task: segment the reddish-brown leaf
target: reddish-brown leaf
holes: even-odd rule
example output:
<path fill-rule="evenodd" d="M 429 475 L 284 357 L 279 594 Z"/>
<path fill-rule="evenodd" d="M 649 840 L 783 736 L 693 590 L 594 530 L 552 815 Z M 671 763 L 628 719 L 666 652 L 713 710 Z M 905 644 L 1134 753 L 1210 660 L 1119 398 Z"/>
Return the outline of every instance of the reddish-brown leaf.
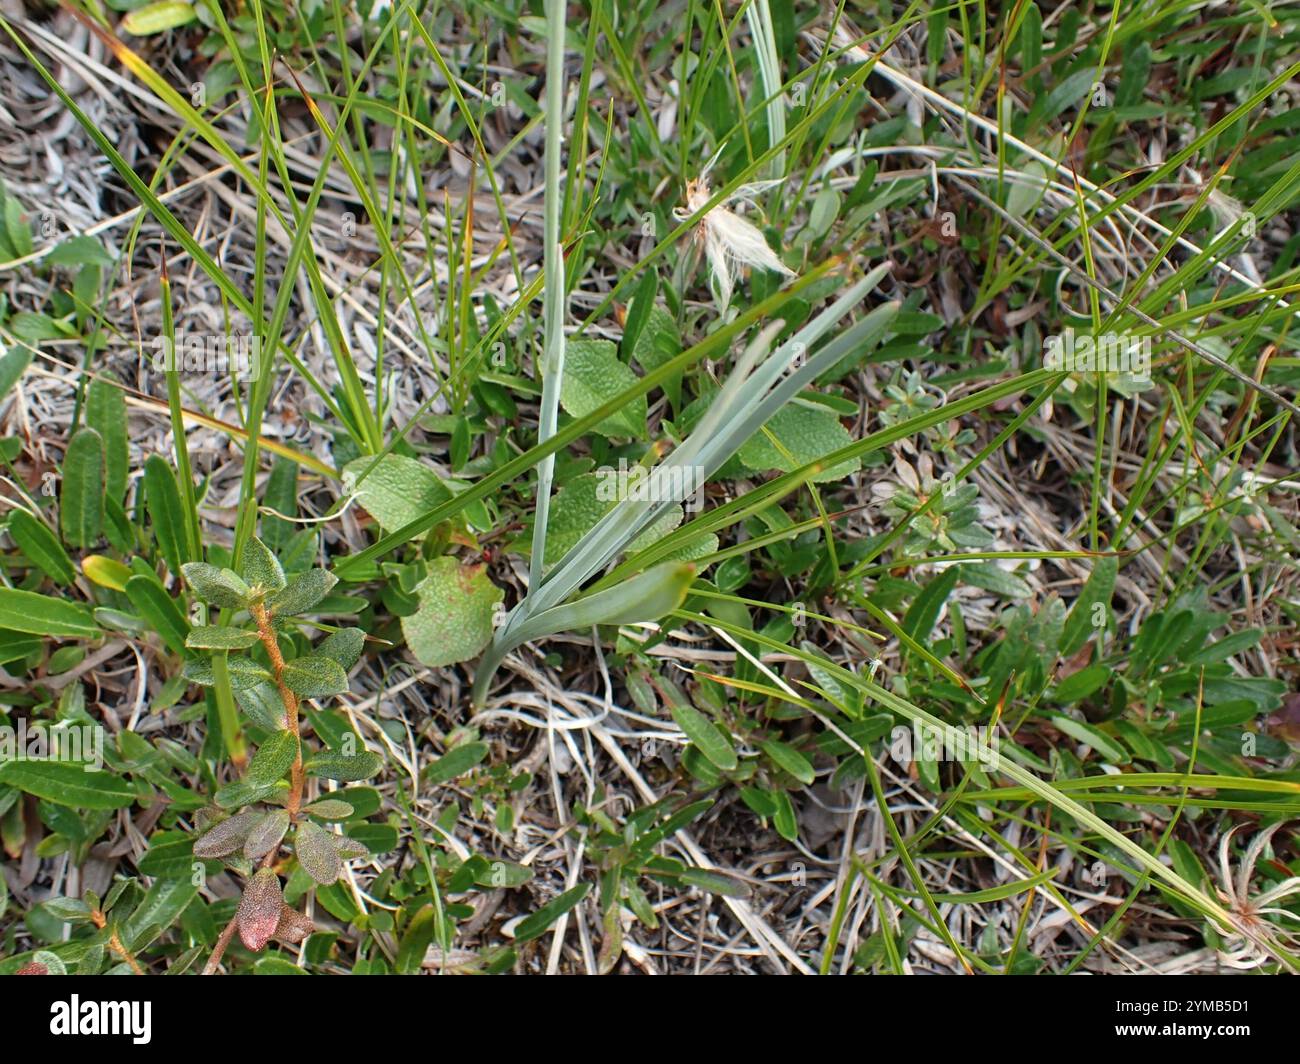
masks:
<path fill-rule="evenodd" d="M 289 944 L 296 944 L 300 943 L 316 930 L 313 921 L 306 915 L 286 905 L 282 909 L 280 919 L 275 931 L 274 937 Z"/>
<path fill-rule="evenodd" d="M 226 857 L 234 853 L 242 847 L 250 831 L 263 815 L 257 810 L 248 808 L 216 824 L 195 840 L 193 848 L 194 855 L 202 859 Z"/>
<path fill-rule="evenodd" d="M 255 952 L 263 949 L 276 932 L 284 906 L 282 891 L 278 876 L 270 869 L 260 869 L 246 886 L 236 914 L 237 924 L 241 940 L 247 948 Z"/>

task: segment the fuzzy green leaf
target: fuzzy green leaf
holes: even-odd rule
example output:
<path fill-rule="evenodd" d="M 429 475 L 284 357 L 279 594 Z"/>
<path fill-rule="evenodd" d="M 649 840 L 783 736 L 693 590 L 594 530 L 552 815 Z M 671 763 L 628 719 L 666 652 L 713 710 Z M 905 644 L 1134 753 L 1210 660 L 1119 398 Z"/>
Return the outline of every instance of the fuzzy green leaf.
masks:
<path fill-rule="evenodd" d="M 638 378 L 632 370 L 618 359 L 616 346 L 612 342 L 601 340 L 570 340 L 566 345 L 560 397 L 560 403 L 565 412 L 576 418 L 590 414 L 604 404 L 637 384 Z M 594 430 L 607 436 L 646 438 L 647 401 L 643 394 L 602 421 Z"/>
<path fill-rule="evenodd" d="M 200 562 L 190 562 L 181 566 L 186 581 L 197 596 L 209 604 L 225 608 L 239 609 L 247 605 L 250 590 L 245 582 L 231 570 Z"/>
<path fill-rule="evenodd" d="M 253 783 L 246 779 L 240 779 L 227 784 L 218 789 L 212 799 L 221 809 L 239 809 L 245 806 L 270 799 L 280 788 L 278 782 L 266 783 Z"/>
<path fill-rule="evenodd" d="M 363 751 L 349 755 L 332 751 L 328 751 L 316 755 L 307 760 L 305 767 L 308 775 L 344 782 L 352 782 L 372 778 L 380 772 L 383 766 L 383 760 L 378 754 L 371 751 Z"/>
<path fill-rule="evenodd" d="M 198 626 L 191 629 L 185 641 L 185 646 L 192 649 L 221 650 L 240 650 L 250 647 L 259 641 L 258 634 L 249 630 L 226 626 Z"/>
<path fill-rule="evenodd" d="M 828 410 L 793 403 L 775 414 L 764 427 L 774 440 L 762 431 L 755 433 L 739 450 L 737 456 L 746 467 L 756 470 L 774 469 L 789 472 L 853 443 L 853 438 L 841 424 L 837 416 Z M 816 482 L 838 480 L 854 472 L 861 465 L 856 458 L 817 473 L 811 479 Z"/>
<path fill-rule="evenodd" d="M 104 483 L 105 467 L 104 442 L 99 433 L 90 428 L 82 428 L 75 433 L 69 442 L 63 465 L 63 474 L 60 492 L 60 517 L 63 540 L 72 546 L 85 549 L 94 546 L 102 534 L 104 514 Z"/>
<path fill-rule="evenodd" d="M 276 732 L 260 746 L 249 765 L 245 775 L 245 780 L 254 785 L 272 784 L 279 781 L 291 767 L 297 755 L 299 747 L 299 740 L 290 730 Z"/>
<path fill-rule="evenodd" d="M 426 666 L 441 667 L 470 659 L 478 655 L 492 638 L 495 607 L 505 594 L 491 582 L 483 565 L 462 565 L 456 559 L 444 556 L 431 561 L 428 576 L 415 588 L 419 606 L 415 613 L 401 619 L 401 625 L 408 644 L 418 660 Z"/>
<path fill-rule="evenodd" d="M 366 635 L 362 629 L 352 627 L 339 630 L 330 634 L 313 648 L 313 654 L 333 659 L 345 670 L 351 669 L 359 659 L 363 650 Z"/>
<path fill-rule="evenodd" d="M 331 798 L 323 798 L 304 806 L 303 811 L 324 820 L 331 821 L 347 820 L 353 817 L 355 810 L 351 804 L 345 801 Z"/>
<path fill-rule="evenodd" d="M 403 455 L 389 454 L 379 459 L 377 466 L 373 457 L 358 458 L 343 467 L 344 490 L 355 490 L 357 501 L 387 531 L 395 530 L 417 519 L 425 513 L 452 498 L 452 492 L 434 470 L 418 460 Z M 375 469 L 360 479 L 373 464 Z"/>
<path fill-rule="evenodd" d="M 256 809 L 244 809 L 231 816 L 218 822 L 193 841 L 193 855 L 203 859 L 216 859 L 228 856 L 239 850 L 244 844 L 251 830 L 257 823 L 263 814 Z"/>
<path fill-rule="evenodd" d="M 240 577 L 253 589 L 259 588 L 266 592 L 277 592 L 286 586 L 286 578 L 280 563 L 272 552 L 258 538 L 251 538 L 241 552 Z"/>
<path fill-rule="evenodd" d="M 286 586 L 271 597 L 267 604 L 274 616 L 292 616 L 306 613 L 322 599 L 338 581 L 332 573 L 320 568 L 314 568 L 297 575 Z"/>
<path fill-rule="evenodd" d="M 284 683 L 299 696 L 316 698 L 345 693 L 349 685 L 346 671 L 334 659 L 321 655 L 311 655 L 285 663 L 282 675 Z"/>
<path fill-rule="evenodd" d="M 299 864 L 308 875 L 319 884 L 325 886 L 335 882 L 341 874 L 342 867 L 332 834 L 311 821 L 302 821 L 295 831 L 294 848 Z"/>

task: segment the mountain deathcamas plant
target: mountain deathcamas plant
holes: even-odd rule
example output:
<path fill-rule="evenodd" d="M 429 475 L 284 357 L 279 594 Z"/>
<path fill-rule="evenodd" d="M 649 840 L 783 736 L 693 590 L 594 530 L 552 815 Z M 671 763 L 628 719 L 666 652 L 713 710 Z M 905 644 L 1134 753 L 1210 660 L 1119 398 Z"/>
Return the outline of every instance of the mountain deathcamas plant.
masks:
<path fill-rule="evenodd" d="M 880 283 L 889 268 L 882 265 L 844 291 L 830 306 L 773 351 L 772 344 L 785 325 L 779 319 L 760 331 L 733 365 L 731 373 L 693 432 L 648 474 L 648 490 L 622 499 L 534 584 L 499 627 L 478 668 L 474 688 L 474 701 L 481 706 L 493 675 L 507 653 L 523 643 L 555 633 L 600 624 L 623 624 L 656 619 L 680 606 L 693 579 L 695 567 L 685 562 L 666 561 L 625 582 L 570 602 L 570 596 L 622 552 L 640 534 L 682 501 L 682 485 L 703 483 L 804 388 L 852 354 L 881 339 L 896 316 L 900 304 L 891 301 L 876 308 L 809 355 L 809 351 Z"/>

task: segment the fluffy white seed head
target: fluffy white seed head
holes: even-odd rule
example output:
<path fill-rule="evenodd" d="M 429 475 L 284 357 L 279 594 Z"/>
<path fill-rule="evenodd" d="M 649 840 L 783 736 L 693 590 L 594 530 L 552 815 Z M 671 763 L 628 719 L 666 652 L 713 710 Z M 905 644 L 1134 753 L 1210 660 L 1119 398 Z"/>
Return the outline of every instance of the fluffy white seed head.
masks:
<path fill-rule="evenodd" d="M 768 246 L 762 234 L 755 226 L 728 208 L 725 203 L 742 197 L 739 190 L 729 200 L 717 205 L 703 216 L 696 232 L 696 239 L 703 242 L 719 304 L 724 309 L 729 303 L 735 280 L 742 269 L 755 267 L 773 271 L 788 277 L 796 276 Z M 689 217 L 704 207 L 711 195 L 707 177 L 703 176 L 687 183 L 684 209 L 676 212 L 679 218 Z"/>

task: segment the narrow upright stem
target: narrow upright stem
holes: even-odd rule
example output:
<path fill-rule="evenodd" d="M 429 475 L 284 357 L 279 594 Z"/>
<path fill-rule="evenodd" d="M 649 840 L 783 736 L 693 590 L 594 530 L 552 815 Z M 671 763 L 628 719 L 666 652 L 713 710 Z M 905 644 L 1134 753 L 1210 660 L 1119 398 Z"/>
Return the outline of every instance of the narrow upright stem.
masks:
<path fill-rule="evenodd" d="M 565 88 L 564 65 L 564 47 L 566 0 L 547 0 L 547 43 L 544 232 L 544 345 L 538 443 L 544 443 L 556 432 L 565 350 L 563 327 L 566 306 L 563 250 L 560 238 L 562 135 Z M 534 530 L 530 563 L 530 589 L 540 584 L 545 559 L 544 554 L 555 455 L 548 455 L 539 463 Z"/>
<path fill-rule="evenodd" d="M 286 728 L 298 739 L 295 758 L 290 775 L 290 792 L 284 806 L 292 822 L 297 820 L 302 802 L 305 780 L 301 745 L 299 703 L 298 696 L 284 683 L 283 674 L 285 664 L 274 630 L 271 614 L 261 602 L 255 602 L 248 607 L 257 627 L 260 639 L 270 662 L 274 681 L 280 694 L 285 713 Z M 223 956 L 236 931 L 238 917 L 234 917 L 223 930 L 203 970 L 204 975 L 215 974 Z M 261 868 L 272 867 L 280 847 L 273 847 L 262 860 Z"/>
<path fill-rule="evenodd" d="M 110 952 L 116 955 L 127 964 L 136 975 L 145 975 L 145 971 L 133 953 L 122 941 L 117 931 L 112 931 L 107 944 Z M 91 914 L 91 919 L 95 926 L 101 930 L 107 926 L 108 921 L 107 914 L 96 908 Z"/>
<path fill-rule="evenodd" d="M 251 604 L 250 612 L 258 628 L 258 633 L 271 665 L 273 678 L 279 692 L 285 710 L 286 728 L 299 740 L 290 778 L 290 795 L 285 807 L 292 817 L 296 816 L 301 803 L 304 782 L 299 717 L 299 701 L 297 695 L 284 683 L 283 674 L 285 665 L 272 624 L 271 614 L 261 602 Z"/>

